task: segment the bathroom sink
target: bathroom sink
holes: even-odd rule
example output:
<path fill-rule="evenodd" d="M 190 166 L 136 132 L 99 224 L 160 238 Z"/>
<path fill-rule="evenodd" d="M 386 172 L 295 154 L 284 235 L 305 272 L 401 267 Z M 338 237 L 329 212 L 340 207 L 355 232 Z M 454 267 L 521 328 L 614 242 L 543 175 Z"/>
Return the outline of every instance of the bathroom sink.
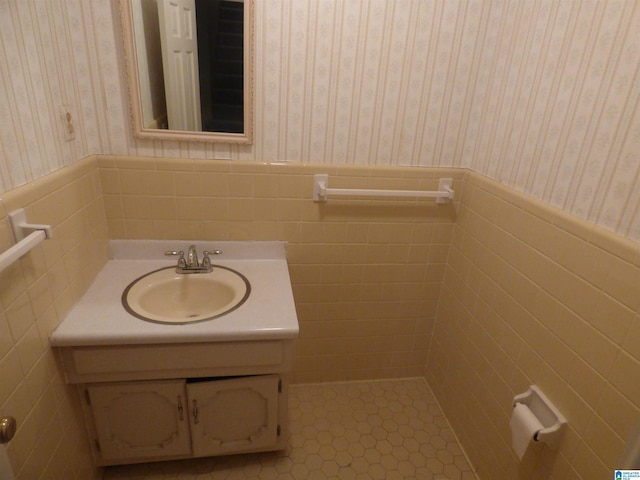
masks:
<path fill-rule="evenodd" d="M 177 262 L 166 259 L 164 252 L 176 250 L 179 240 L 110 240 L 110 259 L 97 276 L 88 290 L 51 335 L 50 345 L 65 349 L 129 346 L 147 346 L 187 344 L 205 344 L 218 343 L 231 346 L 233 342 L 294 341 L 300 334 L 286 256 L 286 244 L 282 242 L 249 241 L 196 242 L 195 246 L 199 251 L 219 249 L 222 253 L 216 256 L 211 274 L 199 273 L 181 274 L 179 278 L 173 278 Z M 192 284 L 212 278 L 227 285 L 231 282 L 228 277 L 235 278 L 235 290 L 246 291 L 217 312 L 188 311 L 180 316 L 169 312 L 176 307 L 163 307 L 158 311 L 144 302 L 134 299 L 136 291 L 129 297 L 128 290 L 137 278 L 142 292 L 144 283 L 153 283 L 157 278 L 145 278 L 163 270 L 179 285 L 183 281 L 187 290 L 191 291 Z M 224 290 L 217 285 L 198 298 L 181 302 L 193 308 L 195 304 L 212 295 L 210 291 Z M 220 369 L 208 369 L 211 376 L 219 375 Z M 84 359 L 79 365 L 87 365 Z"/>
<path fill-rule="evenodd" d="M 122 303 L 127 312 L 140 319 L 156 323 L 181 324 L 206 321 L 222 316 L 240 307 L 249 297 L 251 289 L 249 281 L 240 273 L 232 269 L 215 264 L 213 270 L 208 273 L 195 273 L 189 274 L 177 273 L 175 267 L 168 267 L 153 271 L 140 277 L 129 284 L 122 294 Z"/>

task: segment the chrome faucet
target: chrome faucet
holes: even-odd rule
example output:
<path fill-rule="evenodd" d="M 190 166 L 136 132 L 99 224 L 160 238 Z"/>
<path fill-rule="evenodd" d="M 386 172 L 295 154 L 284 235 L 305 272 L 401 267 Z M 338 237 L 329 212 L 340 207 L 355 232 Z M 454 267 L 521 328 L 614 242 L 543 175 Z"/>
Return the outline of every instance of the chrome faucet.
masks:
<path fill-rule="evenodd" d="M 199 267 L 197 252 L 195 246 L 196 245 L 191 245 L 188 247 L 188 251 L 186 261 L 186 266 L 189 268 Z"/>
<path fill-rule="evenodd" d="M 219 250 L 207 251 L 203 251 L 203 256 L 202 263 L 199 263 L 195 245 L 189 245 L 186 257 L 184 251 L 166 251 L 165 256 L 178 256 L 178 260 L 176 268 L 176 272 L 181 274 L 204 273 L 208 273 L 213 270 L 213 266 L 211 263 L 210 255 L 217 255 L 223 253 Z"/>

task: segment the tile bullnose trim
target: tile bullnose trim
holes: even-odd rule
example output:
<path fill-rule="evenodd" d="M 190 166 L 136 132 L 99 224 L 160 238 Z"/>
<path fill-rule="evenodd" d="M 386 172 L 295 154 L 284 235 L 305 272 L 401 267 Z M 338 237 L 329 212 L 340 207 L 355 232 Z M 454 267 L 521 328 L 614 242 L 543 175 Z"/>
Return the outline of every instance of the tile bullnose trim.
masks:
<path fill-rule="evenodd" d="M 72 164 L 63 167 L 37 179 L 17 187 L 4 193 L 0 196 L 0 200 L 5 206 L 8 213 L 17 208 L 26 207 L 47 195 L 88 174 L 97 169 L 97 161 L 95 155 L 89 155 Z"/>

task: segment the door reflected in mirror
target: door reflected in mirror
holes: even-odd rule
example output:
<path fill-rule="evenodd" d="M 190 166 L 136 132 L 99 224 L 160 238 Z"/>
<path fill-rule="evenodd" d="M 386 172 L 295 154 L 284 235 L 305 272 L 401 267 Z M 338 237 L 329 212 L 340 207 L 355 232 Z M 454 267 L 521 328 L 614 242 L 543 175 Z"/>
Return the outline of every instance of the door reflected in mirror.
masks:
<path fill-rule="evenodd" d="M 144 138 L 250 143 L 252 132 L 252 17 L 252 2 L 247 0 L 121 0 L 121 9 L 134 135 Z"/>

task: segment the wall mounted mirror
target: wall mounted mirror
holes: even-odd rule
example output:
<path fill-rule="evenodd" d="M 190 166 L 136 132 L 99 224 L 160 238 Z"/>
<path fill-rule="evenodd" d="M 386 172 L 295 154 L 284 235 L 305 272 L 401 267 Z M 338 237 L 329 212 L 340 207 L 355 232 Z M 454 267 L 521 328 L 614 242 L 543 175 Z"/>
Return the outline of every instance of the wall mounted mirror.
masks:
<path fill-rule="evenodd" d="M 149 139 L 184 140 L 236 143 L 252 143 L 253 108 L 253 0 L 120 0 L 120 4 L 133 131 L 136 137 Z"/>

